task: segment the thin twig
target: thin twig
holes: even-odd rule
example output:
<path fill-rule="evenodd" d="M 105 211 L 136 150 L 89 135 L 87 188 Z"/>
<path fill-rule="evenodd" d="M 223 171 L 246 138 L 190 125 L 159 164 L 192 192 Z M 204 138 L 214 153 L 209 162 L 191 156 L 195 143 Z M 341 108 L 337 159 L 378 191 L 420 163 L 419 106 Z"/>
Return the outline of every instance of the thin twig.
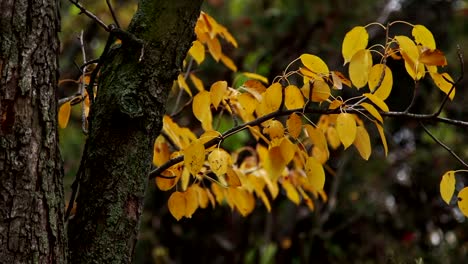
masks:
<path fill-rule="evenodd" d="M 82 130 L 84 134 L 87 134 L 88 132 L 86 125 L 87 123 L 85 109 L 85 105 L 84 100 L 82 100 L 81 103 L 81 112 Z M 83 99 L 84 98 L 85 96 L 85 85 L 86 87 L 85 80 L 87 70 L 87 66 L 85 66 L 82 71 L 81 83 L 79 86 L 79 93 Z M 80 42 L 83 60 L 83 62 L 85 65 L 87 61 L 83 38 L 83 30 L 82 30 L 79 38 Z"/>
<path fill-rule="evenodd" d="M 109 32 L 110 30 L 108 26 L 101 20 L 95 15 L 82 6 L 78 1 L 79 0 L 72 1 L 74 0 L 70 0 L 71 3 L 75 5 L 79 10 L 80 8 L 81 13 L 83 13 L 89 17 L 97 23 L 107 31 Z"/>
<path fill-rule="evenodd" d="M 406 109 L 403 111 L 406 113 L 408 113 L 411 108 L 412 108 L 415 103 L 415 102 L 417 95 L 419 85 L 419 81 L 415 81 L 415 87 L 414 85 L 413 95 L 410 103 Z"/>
<path fill-rule="evenodd" d="M 107 5 L 111 13 L 113 19 L 115 23 L 118 28 L 121 28 L 116 16 L 111 4 L 109 0 L 106 0 Z"/>
<path fill-rule="evenodd" d="M 468 164 L 463 161 L 453 150 L 438 139 L 426 128 L 422 122 L 419 122 L 421 126 L 430 137 L 445 149 L 462 164 L 464 167 L 468 168 Z"/>

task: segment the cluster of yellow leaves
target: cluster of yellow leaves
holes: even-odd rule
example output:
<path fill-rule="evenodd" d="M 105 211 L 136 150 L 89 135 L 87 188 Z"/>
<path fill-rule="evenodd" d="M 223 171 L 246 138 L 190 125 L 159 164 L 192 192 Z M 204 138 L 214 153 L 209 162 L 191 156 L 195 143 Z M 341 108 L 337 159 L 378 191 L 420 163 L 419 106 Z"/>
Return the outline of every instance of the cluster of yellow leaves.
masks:
<path fill-rule="evenodd" d="M 456 178 L 455 174 L 461 172 L 468 172 L 467 170 L 461 170 L 455 171 L 447 171 L 442 177 L 440 184 L 440 193 L 442 198 L 444 202 L 450 205 L 453 196 L 455 191 L 456 182 Z M 464 187 L 463 189 L 459 191 L 457 196 L 458 200 L 457 202 L 458 206 L 463 214 L 468 217 L 468 187 Z"/>

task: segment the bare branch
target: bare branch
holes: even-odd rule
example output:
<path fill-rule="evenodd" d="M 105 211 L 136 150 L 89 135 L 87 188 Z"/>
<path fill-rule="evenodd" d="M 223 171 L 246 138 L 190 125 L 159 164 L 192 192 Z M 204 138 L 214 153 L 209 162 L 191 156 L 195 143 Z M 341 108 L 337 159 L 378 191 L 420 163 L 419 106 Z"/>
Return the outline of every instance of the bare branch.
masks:
<path fill-rule="evenodd" d="M 121 28 L 116 16 L 111 4 L 109 0 L 106 0 L 106 2 L 111 13 L 113 19 L 115 23 L 118 28 Z"/>
<path fill-rule="evenodd" d="M 110 30 L 108 26 L 101 20 L 95 15 L 82 6 L 78 1 L 79 0 L 70 0 L 71 3 L 75 5 L 79 10 L 80 8 L 81 13 L 83 13 L 87 16 L 89 17 L 97 23 L 107 31 L 109 32 Z"/>

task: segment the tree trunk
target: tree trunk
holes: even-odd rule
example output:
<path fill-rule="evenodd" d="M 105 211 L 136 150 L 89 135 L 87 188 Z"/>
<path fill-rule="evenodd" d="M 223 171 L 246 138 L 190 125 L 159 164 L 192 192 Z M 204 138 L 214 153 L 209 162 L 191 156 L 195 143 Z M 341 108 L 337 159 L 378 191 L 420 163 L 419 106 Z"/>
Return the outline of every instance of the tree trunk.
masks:
<path fill-rule="evenodd" d="M 62 179 L 63 173 L 58 146 L 57 121 L 57 89 L 59 42 L 57 34 L 59 28 L 58 1 L 20 0 L 0 0 L 0 72 L 1 76 L 0 83 L 0 263 L 66 263 L 66 239 L 64 233 L 63 212 L 64 208 Z"/>
<path fill-rule="evenodd" d="M 144 42 L 143 47 L 130 41 L 122 40 L 122 45 L 114 47 L 106 58 L 100 77 L 96 101 L 92 106 L 86 150 L 83 156 L 82 172 L 75 216 L 69 221 L 70 263 L 130 263 L 137 237 L 142 205 L 151 165 L 153 144 L 162 127 L 162 120 L 167 96 L 175 78 L 182 67 L 182 62 L 194 38 L 194 27 L 200 12 L 201 0 L 142 0 L 128 30 Z"/>

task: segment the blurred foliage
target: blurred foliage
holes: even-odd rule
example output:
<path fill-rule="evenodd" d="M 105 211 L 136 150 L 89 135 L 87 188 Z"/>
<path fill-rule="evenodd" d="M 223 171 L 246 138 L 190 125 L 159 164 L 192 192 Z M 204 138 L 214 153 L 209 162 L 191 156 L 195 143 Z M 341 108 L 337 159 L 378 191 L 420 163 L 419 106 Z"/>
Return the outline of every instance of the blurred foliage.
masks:
<path fill-rule="evenodd" d="M 253 214 L 244 219 L 226 206 L 201 210 L 195 213 L 192 219 L 183 219 L 177 223 L 169 213 L 166 204 L 169 194 L 155 189 L 154 182 L 150 182 L 141 227 L 140 240 L 136 250 L 135 263 L 406 263 L 463 263 L 468 257 L 468 235 L 466 220 L 458 210 L 444 205 L 438 190 L 440 177 L 446 170 L 459 168 L 457 161 L 422 131 L 418 124 L 411 121 L 395 120 L 386 123 L 386 131 L 390 149 L 389 157 L 385 159 L 377 142 L 369 162 L 362 161 L 357 153 L 337 151 L 331 154 L 329 173 L 327 177 L 326 189 L 330 199 L 311 212 L 303 205 L 297 206 L 287 200 L 284 194 L 272 203 L 273 212 L 269 214 L 260 202 Z M 308 1 L 294 0 L 206 0 L 203 10 L 228 27 L 239 42 L 239 48 L 226 51 L 240 69 L 265 75 L 271 80 L 283 70 L 288 63 L 303 53 L 318 54 L 333 68 L 341 70 L 341 42 L 345 33 L 354 26 L 376 21 L 404 20 L 425 25 L 433 32 L 440 47 L 448 56 L 451 75 L 457 78 L 461 67 L 457 64 L 457 43 L 461 48 L 461 52 L 468 54 L 468 5 L 465 1 L 423 0 L 391 0 L 387 1 L 355 0 Z M 81 46 L 77 38 L 83 29 L 87 59 L 98 58 L 108 34 L 64 0 L 62 7 L 62 33 L 61 78 L 78 79 L 80 74 L 77 65 L 82 64 Z M 66 182 L 70 183 L 78 165 L 85 136 L 81 132 L 80 113 L 74 108 L 70 125 L 59 133 L 67 177 Z M 464 159 L 468 161 L 467 134 L 460 128 L 440 124 L 427 127 Z M 395 76 L 400 76 L 389 101 L 390 109 L 404 109 L 409 102 L 403 101 L 414 85 L 399 62 L 389 64 Z M 465 120 L 468 112 L 467 72 L 457 94 L 455 101 L 448 104 L 443 114 L 448 117 Z M 443 94 L 424 87 L 434 85 L 430 82 L 422 82 L 415 106 L 415 112 L 430 112 L 437 108 Z M 234 76 L 224 67 L 212 61 L 199 68 L 199 75 L 207 85 L 221 79 L 240 83 L 240 78 Z M 120 24 L 124 26 L 128 24 L 136 7 L 136 1 L 112 1 Z M 105 1 L 79 1 L 106 23 L 113 23 Z M 250 142 L 240 133 L 237 138 L 223 144 L 229 150 Z M 77 88 L 72 82 L 60 86 L 60 97 L 75 93 Z M 230 121 L 221 119 L 220 130 L 228 129 Z M 383 37 L 378 31 L 371 36 L 371 42 Z M 187 115 L 186 122 L 190 123 L 193 116 Z M 468 182 L 464 174 L 458 180 Z"/>

